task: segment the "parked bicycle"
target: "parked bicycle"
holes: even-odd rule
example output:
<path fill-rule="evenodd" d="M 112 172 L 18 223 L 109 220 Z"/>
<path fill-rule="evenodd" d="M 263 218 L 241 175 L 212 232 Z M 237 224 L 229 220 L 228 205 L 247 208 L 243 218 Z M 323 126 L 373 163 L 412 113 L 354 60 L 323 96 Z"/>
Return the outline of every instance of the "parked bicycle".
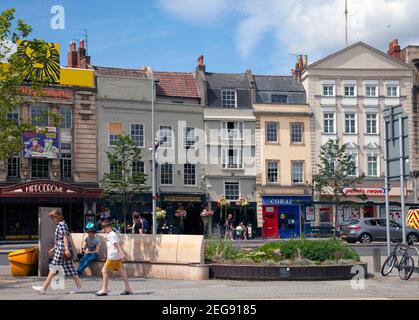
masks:
<path fill-rule="evenodd" d="M 393 251 L 390 255 L 385 261 L 381 269 L 381 275 L 385 276 L 389 275 L 395 267 L 398 270 L 400 279 L 403 280 L 409 280 L 412 275 L 415 268 L 414 265 L 414 259 L 410 255 L 408 251 L 411 249 L 416 249 L 407 244 L 401 243 L 397 243 Z M 398 252 L 401 256 L 400 262 L 399 259 Z"/>

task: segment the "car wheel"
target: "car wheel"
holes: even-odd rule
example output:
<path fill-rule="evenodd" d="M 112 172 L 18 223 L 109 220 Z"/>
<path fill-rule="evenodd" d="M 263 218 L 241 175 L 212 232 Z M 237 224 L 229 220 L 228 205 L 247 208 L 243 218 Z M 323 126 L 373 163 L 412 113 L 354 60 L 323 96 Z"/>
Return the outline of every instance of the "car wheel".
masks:
<path fill-rule="evenodd" d="M 418 236 L 416 234 L 412 233 L 410 234 L 408 234 L 407 237 L 407 242 L 409 243 L 413 243 L 411 244 L 418 242 Z"/>
<path fill-rule="evenodd" d="M 360 240 L 361 243 L 367 244 L 372 242 L 372 238 L 369 234 L 365 233 L 361 235 L 359 240 Z"/>

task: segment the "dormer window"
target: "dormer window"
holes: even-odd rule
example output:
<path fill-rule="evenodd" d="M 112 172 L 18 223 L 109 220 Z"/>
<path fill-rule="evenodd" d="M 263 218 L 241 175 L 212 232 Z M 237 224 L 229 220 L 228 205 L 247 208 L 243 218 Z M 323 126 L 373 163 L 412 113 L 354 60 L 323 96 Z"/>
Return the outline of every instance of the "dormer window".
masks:
<path fill-rule="evenodd" d="M 271 97 L 271 103 L 278 103 L 283 104 L 287 103 L 288 98 L 287 95 L 272 94 Z"/>
<path fill-rule="evenodd" d="M 227 89 L 223 89 L 222 92 L 222 107 L 225 108 L 237 108 L 237 93 L 235 90 Z"/>

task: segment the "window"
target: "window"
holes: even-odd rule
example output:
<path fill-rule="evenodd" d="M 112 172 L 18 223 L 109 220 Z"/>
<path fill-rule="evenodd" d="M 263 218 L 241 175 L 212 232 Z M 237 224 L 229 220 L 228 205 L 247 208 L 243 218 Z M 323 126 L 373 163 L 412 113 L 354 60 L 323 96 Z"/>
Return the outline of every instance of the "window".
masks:
<path fill-rule="evenodd" d="M 61 143 L 60 163 L 61 167 L 61 178 L 65 180 L 68 179 L 72 179 L 72 147 L 71 143 Z"/>
<path fill-rule="evenodd" d="M 242 149 L 240 148 L 231 148 L 227 149 L 223 149 L 222 151 L 223 161 L 222 167 L 225 169 L 238 169 L 242 168 Z"/>
<path fill-rule="evenodd" d="M 335 132 L 335 113 L 324 113 L 324 133 L 329 134 L 334 134 Z"/>
<path fill-rule="evenodd" d="M 277 183 L 279 182 L 278 175 L 279 171 L 278 170 L 279 163 L 278 161 L 270 160 L 267 163 L 267 182 L 270 183 Z"/>
<path fill-rule="evenodd" d="M 191 127 L 188 127 L 184 128 L 184 148 L 185 150 L 192 149 L 195 147 L 196 139 L 196 132 L 195 128 Z"/>
<path fill-rule="evenodd" d="M 196 185 L 196 166 L 193 164 L 184 164 L 184 185 L 192 185 L 192 186 Z"/>
<path fill-rule="evenodd" d="M 375 177 L 379 176 L 378 175 L 378 156 L 374 155 L 369 155 L 368 157 L 367 155 L 367 160 L 368 176 Z"/>
<path fill-rule="evenodd" d="M 110 146 L 114 145 L 119 135 L 122 135 L 123 131 L 123 127 L 122 123 L 109 123 L 108 126 L 108 136 L 109 146 Z"/>
<path fill-rule="evenodd" d="M 328 97 L 335 96 L 334 91 L 334 85 L 323 85 L 323 96 Z"/>
<path fill-rule="evenodd" d="M 19 124 L 19 114 L 17 109 L 14 109 L 14 110 L 7 113 L 7 119 L 14 122 L 16 125 Z"/>
<path fill-rule="evenodd" d="M 378 128 L 377 124 L 378 124 L 377 120 L 378 116 L 376 113 L 368 113 L 370 114 L 366 114 L 366 133 L 369 134 L 378 134 Z"/>
<path fill-rule="evenodd" d="M 222 90 L 222 107 L 225 108 L 237 108 L 237 94 L 235 90 Z"/>
<path fill-rule="evenodd" d="M 396 85 L 387 85 L 387 97 L 397 97 L 399 96 L 398 91 L 399 87 Z"/>
<path fill-rule="evenodd" d="M 356 132 L 356 114 L 354 113 L 345 113 L 344 118 L 345 116 L 345 133 L 348 134 L 355 134 Z"/>
<path fill-rule="evenodd" d="M 144 126 L 141 124 L 131 124 L 131 137 L 133 141 L 138 147 L 143 148 L 144 146 Z"/>
<path fill-rule="evenodd" d="M 285 95 L 272 94 L 271 97 L 271 103 L 285 103 L 283 104 L 287 103 L 288 99 L 288 97 L 289 96 Z"/>
<path fill-rule="evenodd" d="M 161 184 L 164 185 L 172 185 L 173 183 L 173 165 L 171 164 L 166 163 L 161 165 L 161 178 L 160 176 Z"/>
<path fill-rule="evenodd" d="M 20 159 L 19 155 L 16 155 L 8 159 L 7 164 L 7 177 L 10 178 L 19 178 L 20 176 Z"/>
<path fill-rule="evenodd" d="M 377 90 L 377 86 L 375 85 L 366 85 L 365 88 L 365 96 L 368 97 L 376 97 L 378 96 L 377 92 L 378 92 Z"/>
<path fill-rule="evenodd" d="M 144 174 L 145 172 L 144 162 L 140 161 L 133 161 L 132 164 L 132 176 L 134 177 L 140 174 Z"/>
<path fill-rule="evenodd" d="M 32 179 L 49 179 L 49 160 L 45 159 L 31 159 L 31 175 Z"/>
<path fill-rule="evenodd" d="M 122 162 L 118 162 L 116 163 L 111 163 L 110 166 L 110 173 L 113 174 L 117 174 L 121 175 L 122 173 Z"/>
<path fill-rule="evenodd" d="M 173 137 L 172 126 L 162 125 L 161 124 L 159 132 L 160 133 L 159 135 L 161 143 L 160 147 L 163 148 L 173 148 Z"/>
<path fill-rule="evenodd" d="M 69 106 L 61 106 L 60 109 L 60 115 L 62 119 L 61 124 L 61 128 L 66 129 L 71 129 L 72 125 L 72 108 Z"/>
<path fill-rule="evenodd" d="M 290 128 L 291 126 L 291 143 L 294 144 L 299 144 L 303 143 L 303 139 L 304 125 L 303 123 L 291 123 Z"/>
<path fill-rule="evenodd" d="M 349 155 L 352 157 L 351 158 L 351 167 L 348 173 L 348 175 L 354 177 L 358 176 L 358 155 L 354 153 Z"/>
<path fill-rule="evenodd" d="M 31 107 L 31 113 L 32 125 L 39 126 L 48 126 L 48 112 L 49 110 L 47 105 L 34 105 L 32 106 Z"/>
<path fill-rule="evenodd" d="M 225 192 L 225 197 L 227 200 L 234 201 L 238 199 L 239 199 L 240 193 L 240 186 L 238 182 L 225 182 L 224 186 Z"/>
<path fill-rule="evenodd" d="M 355 85 L 345 85 L 344 88 L 344 96 L 347 97 L 355 97 Z"/>
<path fill-rule="evenodd" d="M 292 161 L 292 183 L 295 184 L 304 183 L 304 161 Z"/>
<path fill-rule="evenodd" d="M 266 142 L 269 143 L 278 143 L 279 139 L 278 140 L 279 123 L 275 122 L 269 122 L 267 123 L 266 124 Z"/>
<path fill-rule="evenodd" d="M 239 140 L 243 139 L 243 123 L 241 122 L 223 122 L 222 125 L 222 138 L 225 139 L 230 139 Z"/>

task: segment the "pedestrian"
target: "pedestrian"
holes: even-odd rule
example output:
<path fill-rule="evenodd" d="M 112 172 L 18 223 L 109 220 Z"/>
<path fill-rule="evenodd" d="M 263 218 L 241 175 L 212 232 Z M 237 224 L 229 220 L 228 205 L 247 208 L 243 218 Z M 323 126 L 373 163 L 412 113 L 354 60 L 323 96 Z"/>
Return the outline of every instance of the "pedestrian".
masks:
<path fill-rule="evenodd" d="M 83 256 L 80 260 L 79 266 L 77 270 L 78 275 L 81 276 L 83 272 L 90 264 L 98 259 L 98 255 L 101 247 L 100 240 L 96 236 L 96 232 L 95 228 L 93 224 L 89 223 L 86 227 L 86 231 L 88 235 L 85 240 L 85 245 L 82 251 Z"/>
<path fill-rule="evenodd" d="M 140 233 L 143 234 L 148 234 L 150 230 L 149 229 L 149 224 L 147 220 L 144 216 L 145 215 L 141 215 L 140 219 L 141 225 L 141 229 Z"/>
<path fill-rule="evenodd" d="M 42 286 L 32 286 L 33 290 L 37 291 L 42 294 L 45 294 L 54 276 L 56 276 L 57 272 L 64 271 L 64 275 L 73 277 L 77 288 L 72 293 L 79 293 L 81 290 L 81 282 L 76 270 L 73 260 L 73 252 L 71 244 L 69 240 L 70 232 L 62 214 L 56 210 L 47 213 L 52 221 L 57 225 L 54 237 L 54 247 L 47 252 L 54 257 L 53 258 L 49 266 L 49 272 L 46 280 Z"/>
<path fill-rule="evenodd" d="M 234 222 L 233 215 L 231 214 L 229 214 L 226 221 L 224 225 L 225 227 L 225 238 L 228 239 L 232 239 L 233 241 L 233 228 L 234 230 L 233 223 Z"/>
<path fill-rule="evenodd" d="M 112 228 L 112 223 L 109 219 L 102 222 L 102 227 L 105 233 L 105 237 L 107 245 L 107 259 L 103 268 L 102 269 L 103 281 L 103 285 L 101 290 L 96 293 L 97 296 L 107 296 L 109 291 L 108 290 L 109 279 L 110 273 L 115 271 L 119 273 L 122 278 L 125 285 L 125 289 L 120 295 L 130 295 L 134 293 L 132 291 L 128 281 L 128 277 L 123 265 L 123 260 L 125 259 L 125 255 L 120 244 L 119 236 Z"/>
<path fill-rule="evenodd" d="M 141 218 L 139 213 L 138 212 L 134 212 L 133 215 L 133 220 L 132 233 L 136 234 L 140 234 L 142 227 Z"/>

